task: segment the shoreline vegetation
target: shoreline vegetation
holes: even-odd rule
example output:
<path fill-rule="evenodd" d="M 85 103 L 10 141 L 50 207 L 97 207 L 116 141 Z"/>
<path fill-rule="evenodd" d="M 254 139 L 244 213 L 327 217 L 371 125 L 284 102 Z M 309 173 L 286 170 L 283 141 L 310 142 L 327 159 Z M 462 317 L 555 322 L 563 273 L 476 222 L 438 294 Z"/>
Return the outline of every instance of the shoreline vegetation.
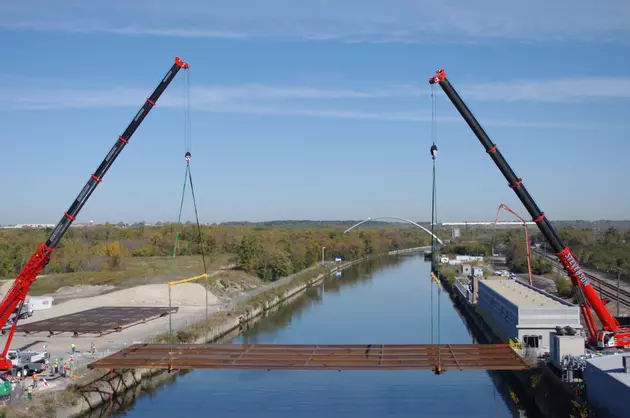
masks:
<path fill-rule="evenodd" d="M 120 227 L 111 225 L 71 228 L 54 253 L 50 262 L 40 276 L 47 280 L 37 280 L 31 287 L 29 293 L 34 296 L 53 292 L 62 286 L 81 285 L 121 285 L 128 286 L 160 278 L 165 282 L 171 276 L 175 279 L 186 278 L 203 272 L 202 246 L 208 270 L 229 266 L 259 278 L 264 282 L 271 282 L 314 265 L 322 259 L 333 260 L 338 257 L 344 260 L 352 260 L 373 254 L 410 247 L 428 245 L 429 237 L 423 230 L 396 224 L 386 228 L 364 227 L 344 235 L 344 227 L 308 228 L 291 228 L 236 226 L 202 226 L 200 238 L 196 225 L 186 224 L 181 226 L 174 263 L 172 258 L 175 239 L 178 229 L 175 223 L 159 226 L 144 226 Z M 36 248 L 50 233 L 50 229 L 0 229 L 0 278 L 13 280 Z"/>

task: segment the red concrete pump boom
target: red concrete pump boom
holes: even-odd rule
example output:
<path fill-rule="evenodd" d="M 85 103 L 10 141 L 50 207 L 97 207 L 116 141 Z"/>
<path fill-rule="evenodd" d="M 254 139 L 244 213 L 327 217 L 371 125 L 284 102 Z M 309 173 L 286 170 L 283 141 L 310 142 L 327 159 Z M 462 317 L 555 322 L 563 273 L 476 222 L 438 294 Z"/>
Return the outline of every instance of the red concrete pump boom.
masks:
<path fill-rule="evenodd" d="M 510 188 L 512 188 L 556 254 L 570 278 L 574 287 L 584 319 L 590 334 L 589 343 L 599 348 L 614 347 L 630 347 L 630 328 L 620 326 L 619 322 L 608 310 L 580 266 L 574 253 L 564 244 L 544 213 L 539 208 L 523 184 L 522 179 L 517 177 L 496 146 L 491 140 L 447 78 L 444 70 L 438 70 L 435 75 L 429 79 L 429 84 L 438 84 L 442 89 L 471 129 L 506 179 Z M 591 307 L 601 322 L 603 330 L 599 330 L 591 312 Z"/>
<path fill-rule="evenodd" d="M 529 282 L 530 286 L 533 286 L 532 270 L 531 261 L 531 250 L 529 230 L 526 221 L 519 215 L 506 205 L 501 203 L 498 208 L 496 218 L 495 217 L 494 230 L 496 234 L 496 228 L 498 221 L 501 209 L 503 209 L 511 213 L 521 221 L 525 231 L 526 247 L 527 253 L 526 255 L 528 267 L 528 274 Z"/>
<path fill-rule="evenodd" d="M 20 313 L 29 288 L 46 266 L 50 260 L 52 253 L 72 223 L 95 189 L 136 130 L 181 68 L 188 69 L 189 65 L 179 58 L 175 58 L 175 62 L 170 69 L 127 127 L 123 134 L 118 137 L 114 145 L 81 191 L 78 196 L 53 230 L 47 241 L 39 244 L 37 249 L 24 266 L 0 304 L 0 330 L 4 327 L 17 306 L 18 311 L 4 348 L 0 356 L 0 371 L 12 370 L 12 362 L 7 357 L 7 353 L 10 347 Z"/>

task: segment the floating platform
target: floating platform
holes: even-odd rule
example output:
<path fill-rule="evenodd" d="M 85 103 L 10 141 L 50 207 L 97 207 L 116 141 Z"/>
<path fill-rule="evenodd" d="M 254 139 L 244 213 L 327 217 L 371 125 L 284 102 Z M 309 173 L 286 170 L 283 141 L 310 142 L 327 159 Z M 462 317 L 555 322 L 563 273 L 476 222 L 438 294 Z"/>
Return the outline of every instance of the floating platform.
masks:
<path fill-rule="evenodd" d="M 529 368 L 526 362 L 512 349 L 507 345 L 477 344 L 443 344 L 439 346 L 430 344 L 408 345 L 277 345 L 269 344 L 223 345 L 173 344 L 171 353 L 169 344 L 136 344 L 114 354 L 89 364 L 89 369 L 126 369 L 143 368 L 166 369 L 171 365 L 173 369 L 247 369 L 270 370 L 434 370 L 439 365 L 441 370 L 524 370 Z"/>
<path fill-rule="evenodd" d="M 101 335 L 113 332 L 119 332 L 125 328 L 165 316 L 178 311 L 177 307 L 172 308 L 166 307 L 100 307 L 70 314 L 17 326 L 16 332 L 23 332 L 27 334 L 41 332 L 47 332 L 51 335 L 62 333 L 71 333 L 75 335 L 93 333 Z M 5 328 L 2 333 L 6 332 Z"/>

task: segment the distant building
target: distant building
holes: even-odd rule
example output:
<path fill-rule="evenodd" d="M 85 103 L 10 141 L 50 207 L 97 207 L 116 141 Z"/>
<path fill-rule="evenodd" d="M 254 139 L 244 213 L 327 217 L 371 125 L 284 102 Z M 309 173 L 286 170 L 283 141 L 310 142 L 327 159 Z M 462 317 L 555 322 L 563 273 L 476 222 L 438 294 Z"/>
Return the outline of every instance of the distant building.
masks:
<path fill-rule="evenodd" d="M 481 267 L 473 266 L 472 269 L 472 276 L 475 277 L 483 277 L 484 275 L 483 268 Z"/>
<path fill-rule="evenodd" d="M 483 261 L 484 257 L 482 256 L 477 256 L 461 255 L 457 255 L 456 258 L 457 261 L 462 262 L 468 262 L 479 261 Z"/>
<path fill-rule="evenodd" d="M 55 224 L 17 224 L 13 225 L 9 225 L 1 227 L 3 228 L 14 228 L 21 229 L 25 228 L 30 229 L 53 228 L 55 227 Z"/>
<path fill-rule="evenodd" d="M 453 228 L 452 231 L 452 239 L 455 240 L 461 237 L 461 233 L 459 228 Z"/>

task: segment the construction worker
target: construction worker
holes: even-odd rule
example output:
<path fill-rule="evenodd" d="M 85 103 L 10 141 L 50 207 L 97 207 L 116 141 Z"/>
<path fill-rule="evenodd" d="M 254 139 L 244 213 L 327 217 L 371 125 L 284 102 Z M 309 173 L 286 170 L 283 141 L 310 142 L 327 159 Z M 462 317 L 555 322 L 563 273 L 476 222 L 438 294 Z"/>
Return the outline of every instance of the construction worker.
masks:
<path fill-rule="evenodd" d="M 63 365 L 63 371 L 62 375 L 65 379 L 67 377 L 68 369 L 68 364 L 66 361 Z"/>
<path fill-rule="evenodd" d="M 32 386 L 28 386 L 27 389 L 27 394 L 26 398 L 29 400 L 32 400 L 32 396 L 33 388 Z"/>
<path fill-rule="evenodd" d="M 74 355 L 76 351 L 76 347 L 74 343 L 72 343 L 71 346 L 71 353 Z"/>
<path fill-rule="evenodd" d="M 57 374 L 59 371 L 59 363 L 57 358 L 56 358 L 53 365 L 54 374 Z"/>
<path fill-rule="evenodd" d="M 33 384 L 33 388 L 36 389 L 38 385 L 38 378 L 37 373 L 34 372 L 32 375 Z"/>
<path fill-rule="evenodd" d="M 91 352 L 92 354 L 96 354 L 96 347 L 94 342 L 91 342 Z"/>

